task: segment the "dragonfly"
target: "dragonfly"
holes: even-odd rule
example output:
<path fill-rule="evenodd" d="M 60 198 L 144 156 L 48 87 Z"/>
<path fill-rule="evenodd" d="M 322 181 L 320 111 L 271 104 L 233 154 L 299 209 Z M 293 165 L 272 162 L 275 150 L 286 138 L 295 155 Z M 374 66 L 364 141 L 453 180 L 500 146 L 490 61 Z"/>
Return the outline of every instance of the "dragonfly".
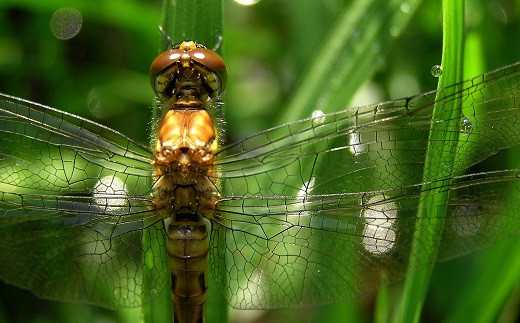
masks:
<path fill-rule="evenodd" d="M 201 45 L 188 41 L 160 55 L 151 65 L 151 80 L 162 115 L 154 125 L 155 147 L 147 147 L 112 129 L 76 115 L 5 94 L 0 95 L 0 255 L 0 278 L 45 298 L 91 303 L 110 308 L 135 307 L 151 301 L 163 290 L 170 287 L 177 321 L 204 321 L 207 266 L 214 272 L 216 286 L 232 307 L 240 309 L 261 309 L 325 304 L 353 298 L 429 264 L 466 254 L 520 233 L 518 200 L 520 169 L 473 171 L 495 153 L 520 144 L 520 62 L 446 88 L 397 100 L 326 114 L 315 113 L 312 117 L 262 131 L 231 144 L 222 141 L 223 123 L 218 121 L 218 101 L 224 89 L 227 75 L 223 58 Z M 456 154 L 437 163 L 450 165 L 453 176 L 440 175 L 426 160 L 432 131 L 456 135 Z M 437 251 L 416 268 L 409 268 L 416 256 L 411 246 L 431 247 L 432 235 L 441 239 Z M 444 226 L 432 226 L 433 218 L 417 215 L 423 210 L 445 209 Z M 440 105 L 459 113 L 456 120 L 434 118 L 434 107 Z M 431 227 L 430 236 L 415 236 L 416 229 Z M 430 198 L 449 192 L 449 199 L 436 203 Z"/>

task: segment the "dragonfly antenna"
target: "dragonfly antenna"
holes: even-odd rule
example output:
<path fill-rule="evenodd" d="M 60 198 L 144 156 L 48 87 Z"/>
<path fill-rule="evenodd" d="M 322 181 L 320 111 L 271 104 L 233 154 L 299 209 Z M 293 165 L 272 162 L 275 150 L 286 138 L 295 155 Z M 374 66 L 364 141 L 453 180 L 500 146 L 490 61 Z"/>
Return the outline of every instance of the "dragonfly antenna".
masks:
<path fill-rule="evenodd" d="M 166 33 L 162 25 L 159 25 L 158 27 L 160 32 L 165 39 L 166 39 L 167 43 L 167 47 L 173 48 L 173 43 L 172 45 L 171 37 L 168 35 Z"/>

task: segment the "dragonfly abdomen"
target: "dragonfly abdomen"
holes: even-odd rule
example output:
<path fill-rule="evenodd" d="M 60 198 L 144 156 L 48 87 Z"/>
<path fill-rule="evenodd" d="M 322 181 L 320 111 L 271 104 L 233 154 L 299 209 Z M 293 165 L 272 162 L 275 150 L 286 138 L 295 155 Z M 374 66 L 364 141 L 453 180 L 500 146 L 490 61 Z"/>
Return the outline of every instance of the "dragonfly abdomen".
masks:
<path fill-rule="evenodd" d="M 190 214 L 186 216 L 177 215 L 176 219 L 167 226 L 167 242 L 168 264 L 170 269 L 172 298 L 174 305 L 174 322 L 203 322 L 205 317 L 205 307 L 207 284 L 206 279 L 208 261 L 209 245 L 209 238 L 207 220 L 204 220 L 201 216 Z"/>

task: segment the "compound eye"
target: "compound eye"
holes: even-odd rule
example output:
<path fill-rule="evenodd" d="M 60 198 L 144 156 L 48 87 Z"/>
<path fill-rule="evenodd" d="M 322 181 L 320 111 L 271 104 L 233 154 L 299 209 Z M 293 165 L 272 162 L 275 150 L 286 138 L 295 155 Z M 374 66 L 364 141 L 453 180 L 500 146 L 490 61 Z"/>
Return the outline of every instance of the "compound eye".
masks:
<path fill-rule="evenodd" d="M 155 59 L 152 63 L 150 68 L 150 72 L 152 79 L 160 73 L 171 65 L 177 63 L 180 59 L 182 52 L 178 49 L 173 49 L 164 52 L 159 55 Z"/>
<path fill-rule="evenodd" d="M 178 49 L 174 49 L 163 52 L 155 58 L 150 67 L 150 79 L 152 87 L 156 95 L 162 100 L 166 100 L 172 97 L 171 89 L 169 88 L 174 80 L 177 69 L 179 64 L 182 51 Z"/>
<path fill-rule="evenodd" d="M 206 48 L 197 48 L 189 52 L 191 57 L 195 62 L 196 62 L 204 66 L 211 71 L 217 75 L 220 79 L 221 87 L 220 93 L 222 93 L 226 85 L 227 81 L 227 71 L 225 63 L 221 56 L 220 56 L 215 52 Z"/>

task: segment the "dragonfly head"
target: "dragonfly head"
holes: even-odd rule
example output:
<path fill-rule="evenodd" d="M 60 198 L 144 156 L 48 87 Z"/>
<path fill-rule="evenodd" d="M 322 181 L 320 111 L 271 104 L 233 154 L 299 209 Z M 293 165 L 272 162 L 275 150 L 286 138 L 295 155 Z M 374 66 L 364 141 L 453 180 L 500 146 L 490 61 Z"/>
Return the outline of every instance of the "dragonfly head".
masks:
<path fill-rule="evenodd" d="M 219 98 L 224 91 L 227 80 L 227 72 L 224 60 L 215 52 L 203 46 L 192 41 L 186 41 L 173 48 L 160 54 L 153 62 L 150 69 L 151 79 L 151 84 L 158 99 L 162 102 L 195 99 L 203 102 L 212 101 Z"/>

